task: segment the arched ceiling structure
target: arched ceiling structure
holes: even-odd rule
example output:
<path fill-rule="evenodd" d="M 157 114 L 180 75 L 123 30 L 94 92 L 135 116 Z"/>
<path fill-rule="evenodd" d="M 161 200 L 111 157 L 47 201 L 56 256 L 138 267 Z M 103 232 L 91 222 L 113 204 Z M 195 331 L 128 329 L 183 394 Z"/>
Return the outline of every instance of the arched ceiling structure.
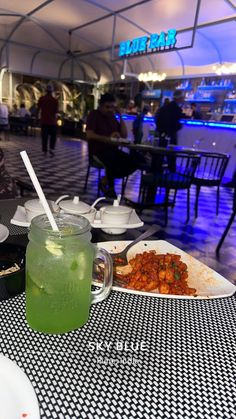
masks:
<path fill-rule="evenodd" d="M 180 50 L 159 53 L 127 59 L 127 72 L 136 74 L 148 71 L 166 72 L 169 77 L 191 76 L 199 74 L 208 74 L 213 72 L 212 67 L 215 63 L 236 62 L 236 0 L 121 0 L 117 1 L 103 0 L 0 0 L 0 66 L 11 71 L 56 79 L 81 80 L 93 83 L 106 83 L 120 80 L 123 67 L 123 60 L 113 61 L 112 57 L 117 56 L 118 45 L 122 41 L 167 30 L 174 27 L 177 31 L 177 41 L 176 46 Z M 193 40 L 193 46 L 187 49 Z"/>

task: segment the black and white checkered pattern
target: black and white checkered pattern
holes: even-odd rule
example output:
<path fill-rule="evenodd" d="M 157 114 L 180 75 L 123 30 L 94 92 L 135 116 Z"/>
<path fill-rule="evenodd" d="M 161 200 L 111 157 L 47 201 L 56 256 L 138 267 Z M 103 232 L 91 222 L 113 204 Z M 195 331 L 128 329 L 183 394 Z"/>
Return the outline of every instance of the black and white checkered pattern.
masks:
<path fill-rule="evenodd" d="M 185 224 L 186 214 L 186 191 L 178 191 L 176 204 L 173 210 L 169 210 L 169 222 L 167 228 L 162 228 L 158 238 L 166 240 L 188 252 L 236 284 L 236 252 L 235 248 L 236 222 L 231 227 L 220 253 L 220 259 L 216 259 L 215 249 L 218 242 L 231 214 L 233 197 L 233 191 L 229 188 L 221 188 L 221 194 L 219 216 L 215 215 L 216 195 L 216 188 L 202 188 L 199 200 L 199 216 L 195 221 L 194 214 L 195 186 L 191 190 L 191 216 L 189 224 Z M 52 193 L 58 196 L 66 193 L 79 195 L 82 201 L 91 203 L 95 200 L 97 192 L 97 170 L 92 168 L 86 194 L 83 190 L 87 166 L 87 143 L 77 140 L 71 140 L 64 138 L 59 138 L 57 142 L 55 157 L 44 157 L 41 151 L 41 137 L 34 137 L 12 136 L 10 141 L 0 143 L 5 153 L 7 168 L 12 176 L 19 177 L 23 180 L 30 182 L 28 175 L 20 156 L 19 152 L 25 149 L 28 153 L 44 190 L 47 194 Z M 141 217 L 145 224 L 157 223 L 162 227 L 164 218 L 164 213 L 162 208 L 144 210 Z M 139 185 L 140 175 L 138 171 L 129 178 L 126 190 L 126 196 L 131 199 L 137 200 Z M 121 182 L 117 179 L 117 192 L 121 191 Z M 123 240 L 122 236 L 115 238 Z M 145 226 L 139 230 L 145 230 Z"/>
<path fill-rule="evenodd" d="M 132 295 L 113 291 L 107 300 L 91 307 L 89 322 L 81 329 L 64 335 L 52 336 L 32 331 L 26 324 L 24 295 L 0 303 L 0 351 L 14 361 L 26 372 L 36 392 L 40 405 L 41 419 L 179 419 L 236 419 L 235 394 L 236 355 L 235 346 L 235 323 L 236 297 L 206 301 L 171 300 Z M 185 210 L 185 193 L 178 194 L 176 206 L 171 212 L 168 228 L 160 230 L 159 238 L 167 240 L 191 254 L 232 280 L 236 282 L 235 231 L 234 225 L 222 249 L 221 261 L 215 258 L 215 246 L 230 214 L 232 198 L 232 190 L 222 189 L 220 215 L 216 218 L 213 204 L 214 190 L 203 189 L 199 206 L 199 218 L 194 221 L 193 214 L 189 225 L 184 224 Z M 87 166 L 87 152 L 85 143 L 59 140 L 55 158 L 42 158 L 39 138 L 16 138 L 2 144 L 10 173 L 28 179 L 18 152 L 27 149 L 40 180 L 48 193 L 79 193 L 84 201 L 91 202 L 96 198 L 96 171 L 92 171 L 87 193 L 82 195 L 84 178 Z M 155 222 L 162 225 L 163 210 L 149 210 L 143 211 L 142 218 L 148 224 Z M 118 351 L 117 346 L 118 342 L 138 344 L 144 342 L 146 350 Z M 10 203 L 2 203 L 2 217 L 1 222 L 9 226 L 9 220 L 15 211 Z M 137 196 L 139 178 L 137 174 L 130 179 L 127 189 L 127 195 L 132 198 Z M 110 351 L 92 350 L 96 342 L 103 345 L 105 341 L 111 345 Z M 26 229 L 10 226 L 11 234 L 25 233 Z M 116 236 L 117 240 L 125 238 Z"/>
<path fill-rule="evenodd" d="M 91 307 L 89 322 L 80 330 L 63 335 L 46 335 L 30 330 L 25 321 L 24 295 L 0 303 L 1 321 L 0 348 L 2 353 L 15 361 L 27 374 L 36 392 L 40 406 L 41 419 L 138 419 L 174 418 L 179 419 L 236 419 L 235 396 L 236 392 L 235 373 L 236 375 L 235 326 L 236 299 L 233 297 L 221 300 L 197 301 L 160 299 L 113 292 L 106 301 Z M 131 348 L 131 343 L 145 343 L 145 350 L 122 351 L 117 349 L 118 342 L 126 342 Z M 110 351 L 94 350 L 96 343 L 111 343 Z"/>

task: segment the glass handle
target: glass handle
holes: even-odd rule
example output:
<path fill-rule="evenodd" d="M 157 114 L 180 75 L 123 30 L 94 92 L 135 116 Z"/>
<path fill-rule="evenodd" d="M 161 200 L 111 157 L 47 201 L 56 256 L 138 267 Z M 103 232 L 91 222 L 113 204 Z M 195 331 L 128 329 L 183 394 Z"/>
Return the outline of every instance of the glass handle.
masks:
<path fill-rule="evenodd" d="M 111 290 L 113 278 L 113 263 L 112 259 L 110 255 L 106 250 L 102 249 L 96 249 L 95 259 L 101 259 L 104 263 L 104 273 L 103 284 L 100 290 L 90 292 L 92 293 L 91 305 L 92 304 L 97 303 L 102 301 L 106 298 L 107 298 Z"/>

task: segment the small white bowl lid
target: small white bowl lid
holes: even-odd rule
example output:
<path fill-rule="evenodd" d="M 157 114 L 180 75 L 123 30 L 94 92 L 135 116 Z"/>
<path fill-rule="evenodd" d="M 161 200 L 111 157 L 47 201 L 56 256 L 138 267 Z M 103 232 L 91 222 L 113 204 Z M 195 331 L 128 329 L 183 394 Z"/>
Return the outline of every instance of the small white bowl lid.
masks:
<path fill-rule="evenodd" d="M 31 199 L 33 200 L 26 201 L 24 205 L 24 206 L 27 210 L 35 212 L 44 211 L 43 205 L 39 199 Z M 55 209 L 55 212 L 58 208 L 58 207 L 55 203 L 55 202 L 49 200 L 48 202 L 52 205 L 54 211 Z"/>
<path fill-rule="evenodd" d="M 66 212 L 68 211 L 75 214 L 79 214 L 77 213 L 84 214 L 90 212 L 91 208 L 92 207 L 84 202 L 80 201 L 78 196 L 76 196 L 72 199 L 74 200 L 63 200 L 59 202 L 59 204 L 60 208 Z"/>

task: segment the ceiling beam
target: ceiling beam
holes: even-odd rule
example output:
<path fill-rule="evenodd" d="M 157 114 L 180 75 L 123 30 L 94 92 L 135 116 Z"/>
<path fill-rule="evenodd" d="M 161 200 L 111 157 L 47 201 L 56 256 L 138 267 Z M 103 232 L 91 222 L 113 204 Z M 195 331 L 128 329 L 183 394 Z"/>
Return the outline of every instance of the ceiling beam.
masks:
<path fill-rule="evenodd" d="M 58 79 L 65 79 L 61 77 L 61 75 L 64 65 L 72 59 L 71 57 L 67 58 L 61 63 L 61 64 L 58 71 Z M 81 64 L 79 64 L 77 63 L 79 68 L 81 69 L 82 73 L 82 75 L 85 81 L 86 81 L 86 73 L 84 69 Z"/>
<path fill-rule="evenodd" d="M 28 13 L 22 16 L 21 18 L 16 24 L 13 28 L 10 33 L 6 39 L 6 42 L 11 39 L 12 36 L 18 28 L 27 18 L 31 16 L 38 11 L 43 8 L 50 3 L 54 1 L 55 0 L 47 0 L 47 1 L 41 4 L 36 8 L 32 10 Z"/>
<path fill-rule="evenodd" d="M 151 35 L 151 32 L 142 27 L 132 20 L 118 13 L 117 12 L 114 16 L 113 24 L 112 43 L 111 58 L 115 57 L 114 56 L 115 42 L 114 44 L 115 35 L 116 21 L 116 17 L 119 16 L 119 18 L 126 21 L 135 27 L 147 34 Z M 86 1 L 97 6 L 98 7 L 104 10 L 111 12 L 111 9 L 105 6 L 103 6 L 99 4 L 94 0 L 84 0 Z M 198 0 L 195 16 L 194 25 L 196 28 L 197 23 L 200 6 L 201 0 Z M 179 52 L 175 51 L 180 59 L 183 73 L 184 75 L 184 66 L 183 59 Z M 154 64 L 150 56 L 148 54 L 147 58 L 148 57 L 150 63 L 153 70 L 155 69 Z M 192 39 L 192 44 L 194 41 L 194 36 Z"/>
<path fill-rule="evenodd" d="M 0 12 L 0 16 L 13 17 L 19 17 L 19 14 L 17 13 L 9 13 L 11 12 L 8 13 L 4 12 Z"/>
<path fill-rule="evenodd" d="M 210 22 L 201 23 L 196 26 L 196 29 L 201 29 L 207 27 L 218 25 L 231 22 L 234 21 L 236 21 L 236 15 L 226 18 L 222 19 L 220 19 L 216 21 L 208 21 Z M 111 46 L 91 51 L 87 53 L 84 53 L 78 54 L 79 57 L 88 55 L 95 54 L 108 51 L 111 49 Z M 189 27 L 188 27 L 177 30 L 177 33 L 182 33 L 187 32 L 193 30 L 193 27 L 191 26 Z M 164 52 L 170 52 L 175 51 L 174 47 L 173 49 L 163 51 Z M 115 48 L 119 48 L 119 44 L 117 44 L 113 47 Z M 186 49 L 186 47 L 184 47 L 180 49 Z M 162 51 L 157 52 L 159 53 L 162 52 Z M 137 55 L 136 58 L 138 57 Z M 131 58 L 130 56 L 129 59 Z"/>
<path fill-rule="evenodd" d="M 35 52 L 31 60 L 30 67 L 30 72 L 33 72 L 33 68 L 34 62 L 36 58 L 41 52 L 41 50 L 39 50 Z"/>
<path fill-rule="evenodd" d="M 215 49 L 218 56 L 218 60 L 221 65 L 222 63 L 222 58 L 221 53 L 219 49 L 213 40 L 209 37 L 202 33 L 198 30 L 197 33 L 198 36 L 199 34 L 202 38 L 206 39 L 212 46 L 214 50 Z"/>
<path fill-rule="evenodd" d="M 185 74 L 185 64 L 182 56 L 179 51 L 176 51 L 178 57 L 180 61 L 182 69 L 182 76 L 186 75 Z"/>
<path fill-rule="evenodd" d="M 112 66 L 104 59 L 100 57 L 94 56 L 94 60 L 96 60 L 102 62 L 102 64 L 106 66 L 106 68 L 107 66 L 112 75 L 113 81 L 115 80 L 114 72 Z M 101 78 L 101 75 L 100 76 Z"/>
<path fill-rule="evenodd" d="M 143 0 L 134 4 L 115 11 L 113 11 L 99 18 L 93 20 L 86 23 L 70 29 L 69 32 L 71 32 L 71 33 L 79 29 L 81 29 L 103 20 L 111 17 L 115 15 L 115 14 L 119 14 L 148 2 L 153 1 L 151 0 Z M 101 7 L 96 2 L 88 0 L 83 0 L 86 2 L 98 6 L 96 7 Z"/>
<path fill-rule="evenodd" d="M 235 11 L 236 10 L 236 6 L 234 4 L 231 0 L 223 0 Z"/>
<path fill-rule="evenodd" d="M 236 14 L 234 14 L 234 15 L 227 18 L 215 20 L 216 21 L 210 21 L 202 23 L 199 23 L 196 28 L 197 29 L 201 29 L 207 27 L 218 25 L 231 22 L 236 20 Z M 183 28 L 177 31 L 178 33 L 182 33 L 187 32 L 193 29 L 193 27 L 191 26 L 189 27 Z"/>
<path fill-rule="evenodd" d="M 198 21 L 199 14 L 201 2 L 201 0 L 197 0 L 197 5 L 195 15 L 193 27 L 192 38 L 190 47 L 193 47 L 194 43 L 195 37 Z"/>
<path fill-rule="evenodd" d="M 48 36 L 52 38 L 54 42 L 58 44 L 62 50 L 66 52 L 66 50 L 59 40 L 43 25 L 36 19 L 32 17 L 33 15 L 41 9 L 45 7 L 50 3 L 51 3 L 56 0 L 47 0 L 29 12 L 30 13 L 24 14 L 18 13 L 18 16 L 22 18 L 16 23 L 16 24 L 13 28 L 8 36 L 4 41 L 4 44 L 1 49 L 1 54 L 2 50 L 6 47 L 6 45 L 11 39 L 16 30 L 22 25 L 25 20 L 30 20 L 32 21 L 48 34 Z M 10 16 L 12 15 L 8 14 L 6 15 Z"/>
<path fill-rule="evenodd" d="M 16 41 L 11 40 L 6 43 L 21 47 L 35 50 L 39 50 L 39 47 L 31 45 Z M 40 47 L 40 50 L 41 52 L 50 53 L 56 55 L 62 56 L 65 57 L 65 53 L 55 50 L 47 49 L 43 47 Z M 5 40 L 5 38 L 0 38 L 0 42 L 4 42 Z"/>
<path fill-rule="evenodd" d="M 27 19 L 31 21 L 37 25 L 43 30 L 51 37 L 52 37 L 52 35 L 50 31 L 43 27 L 41 23 L 36 19 L 32 17 L 28 16 Z M 95 47 L 99 47 L 99 45 L 95 42 L 83 36 L 79 36 L 75 33 L 74 35 L 75 37 L 83 40 L 89 43 Z M 4 16 L 11 17 L 11 16 L 18 17 L 26 17 L 26 15 L 23 15 L 19 13 L 18 14 L 14 13 L 9 13 L 5 11 L 1 12 L 0 11 L 0 16 Z M 54 41 L 62 48 L 64 52 L 64 54 L 63 52 L 64 57 L 67 52 L 67 48 L 65 49 L 63 45 L 59 43 L 57 39 L 54 36 Z M 26 44 L 24 44 L 25 49 L 26 48 L 33 48 L 38 51 L 39 47 L 38 46 L 34 46 Z M 68 30 L 67 30 L 63 27 L 58 27 L 59 29 L 63 31 L 68 35 Z M 8 38 L 8 43 L 15 43 L 18 41 L 12 41 Z M 2 42 L 5 43 L 7 39 L 3 38 L 5 39 L 1 38 Z M 46 49 L 40 47 L 42 51 Z M 2 49 L 4 49 L 5 45 L 3 45 Z M 51 54 L 55 52 L 51 50 Z M 3 9 L 0 8 L 0 10 L 3 10 Z M 19 42 L 19 46 L 21 46 L 20 44 Z"/>

